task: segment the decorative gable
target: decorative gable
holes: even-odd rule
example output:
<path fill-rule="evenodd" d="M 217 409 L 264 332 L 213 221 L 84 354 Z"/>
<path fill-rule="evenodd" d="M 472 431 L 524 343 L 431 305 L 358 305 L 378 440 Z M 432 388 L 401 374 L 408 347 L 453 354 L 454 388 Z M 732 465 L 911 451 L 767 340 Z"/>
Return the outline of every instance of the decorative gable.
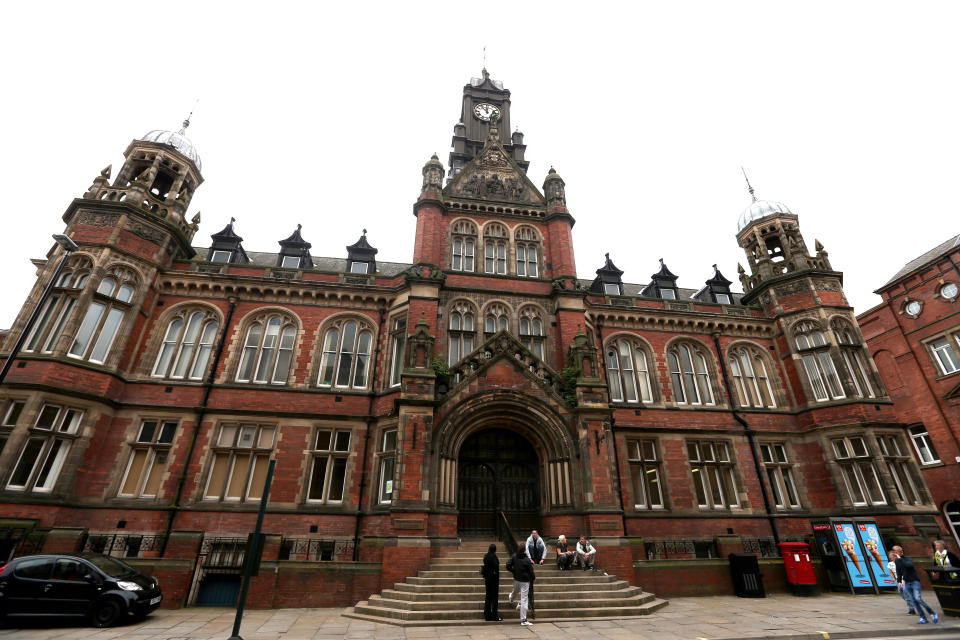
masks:
<path fill-rule="evenodd" d="M 517 373 L 558 401 L 562 402 L 561 381 L 559 374 L 553 370 L 522 345 L 516 337 L 506 331 L 502 330 L 492 336 L 478 348 L 450 369 L 451 385 L 449 393 L 453 393 L 467 387 L 481 375 L 489 375 L 495 367 L 502 369 L 506 364 L 510 378 L 515 378 Z"/>
<path fill-rule="evenodd" d="M 496 133 L 495 128 L 482 151 L 462 169 L 443 190 L 444 196 L 510 203 L 544 204 L 544 197 L 517 164 L 494 137 Z"/>

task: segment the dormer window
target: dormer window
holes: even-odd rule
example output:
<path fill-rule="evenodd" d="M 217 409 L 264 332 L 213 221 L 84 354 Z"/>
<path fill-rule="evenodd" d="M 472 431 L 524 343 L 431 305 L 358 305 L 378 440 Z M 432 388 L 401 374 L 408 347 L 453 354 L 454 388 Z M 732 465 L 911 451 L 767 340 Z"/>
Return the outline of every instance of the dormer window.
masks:
<path fill-rule="evenodd" d="M 621 290 L 621 285 L 617 283 L 603 283 L 604 293 L 608 295 L 622 295 Z"/>
<path fill-rule="evenodd" d="M 356 274 L 367 274 L 369 265 L 365 262 L 353 262 L 350 268 L 350 272 Z"/>
<path fill-rule="evenodd" d="M 220 263 L 230 263 L 232 256 L 232 251 L 217 250 L 213 250 L 211 257 L 211 262 Z"/>
<path fill-rule="evenodd" d="M 729 295 L 724 293 L 716 293 L 715 295 L 717 303 L 722 304 L 727 304 L 727 305 L 731 304 L 731 300 Z"/>
<path fill-rule="evenodd" d="M 663 299 L 668 299 L 672 300 L 676 299 L 676 295 L 673 289 L 666 288 L 660 290 L 660 297 Z"/>
<path fill-rule="evenodd" d="M 281 267 L 295 269 L 299 268 L 301 264 L 301 258 L 298 256 L 283 256 Z"/>

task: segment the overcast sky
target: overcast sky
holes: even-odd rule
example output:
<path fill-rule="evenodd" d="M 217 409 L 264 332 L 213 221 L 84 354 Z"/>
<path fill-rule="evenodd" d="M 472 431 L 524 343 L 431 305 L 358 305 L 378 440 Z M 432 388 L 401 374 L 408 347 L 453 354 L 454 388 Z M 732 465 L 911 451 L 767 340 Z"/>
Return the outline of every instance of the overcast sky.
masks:
<path fill-rule="evenodd" d="M 421 167 L 435 151 L 446 165 L 453 125 L 458 121 L 462 86 L 484 66 L 512 92 L 512 121 L 525 135 L 530 178 L 539 186 L 552 164 L 566 182 L 580 277 L 592 277 L 608 251 L 628 282 L 647 283 L 662 256 L 683 287 L 700 287 L 715 264 L 736 284 L 736 264 L 746 260 L 735 241 L 737 217 L 750 201 L 739 168 L 744 165 L 760 198 L 783 201 L 797 214 L 809 247 L 819 238 L 845 277 L 845 291 L 859 313 L 880 302 L 872 292 L 914 257 L 959 232 L 955 200 L 960 164 L 958 4 L 857 2 L 459 3 L 274 3 L 6 3 L 0 11 L 0 120 L 3 124 L 0 182 L 6 243 L 0 255 L 0 327 L 9 327 L 35 280 L 30 258 L 44 257 L 62 226 L 61 214 L 108 163 L 119 169 L 127 143 L 151 129 L 176 129 L 199 98 L 188 135 L 201 153 L 204 179 L 188 214 L 203 211 L 195 244 L 203 245 L 233 217 L 247 251 L 272 251 L 300 223 L 315 255 L 344 257 L 365 226 L 381 260 L 411 262 L 415 224 L 411 208 L 421 185 Z"/>

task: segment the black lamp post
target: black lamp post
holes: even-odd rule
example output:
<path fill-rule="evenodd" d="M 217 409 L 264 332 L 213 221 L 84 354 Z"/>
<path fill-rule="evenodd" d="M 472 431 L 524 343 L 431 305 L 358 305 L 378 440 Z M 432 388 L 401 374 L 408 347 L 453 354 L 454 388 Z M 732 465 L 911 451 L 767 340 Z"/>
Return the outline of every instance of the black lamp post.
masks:
<path fill-rule="evenodd" d="M 54 273 L 48 282 L 40 299 L 35 306 L 21 333 L 0 370 L 0 383 L 2 383 L 37 319 L 44 305 L 70 256 L 79 247 L 68 236 L 61 234 L 54 234 L 53 238 L 65 251 L 63 256 Z"/>

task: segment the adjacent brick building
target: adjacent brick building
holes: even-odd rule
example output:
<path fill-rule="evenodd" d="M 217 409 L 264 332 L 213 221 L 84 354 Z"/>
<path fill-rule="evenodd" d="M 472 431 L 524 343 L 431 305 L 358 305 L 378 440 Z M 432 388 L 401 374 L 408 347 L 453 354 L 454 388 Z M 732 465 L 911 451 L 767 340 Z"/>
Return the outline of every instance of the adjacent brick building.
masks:
<path fill-rule="evenodd" d="M 915 452 L 935 503 L 949 522 L 949 530 L 955 540 L 960 543 L 960 475 L 956 466 L 960 461 L 960 307 L 957 302 L 960 283 L 960 236 L 954 236 L 908 263 L 877 291 L 884 301 L 858 317 L 870 350 L 894 405 L 898 420 L 907 424 Z"/>
<path fill-rule="evenodd" d="M 657 565 L 664 558 L 705 558 L 811 534 L 811 518 L 875 516 L 888 538 L 910 544 L 939 533 L 938 512 L 913 457 L 903 417 L 888 396 L 835 271 L 822 245 L 808 250 L 795 215 L 782 203 L 754 199 L 740 217 L 736 239 L 747 255 L 738 295 L 714 265 L 700 290 L 682 289 L 663 260 L 647 284 L 630 284 L 608 255 L 591 281 L 578 278 L 564 181 L 552 168 L 539 188 L 526 173 L 524 134 L 509 132 L 510 93 L 485 73 L 465 86 L 448 168 L 434 155 L 422 169 L 422 191 L 413 208 L 416 236 L 411 262 L 383 262 L 365 234 L 339 258 L 314 256 L 299 226 L 272 254 L 247 251 L 233 221 L 198 247 L 199 215 L 189 216 L 190 197 L 203 181 L 200 159 L 184 131 L 154 131 L 130 143 L 115 179 L 109 166 L 66 208 L 66 234 L 80 246 L 65 264 L 1 389 L 0 476 L 4 554 L 34 538 L 50 549 L 83 545 L 132 557 L 166 581 L 170 604 L 214 601 L 236 583 L 236 567 L 255 515 L 269 458 L 278 460 L 265 522 L 268 542 L 251 598 L 255 606 L 346 604 L 412 574 L 462 537 L 496 538 L 504 516 L 514 528 L 592 536 L 607 570 L 666 594 L 731 590 L 725 564 Z M 3 344 L 7 355 L 64 256 L 57 245 L 38 265 L 37 283 Z"/>

